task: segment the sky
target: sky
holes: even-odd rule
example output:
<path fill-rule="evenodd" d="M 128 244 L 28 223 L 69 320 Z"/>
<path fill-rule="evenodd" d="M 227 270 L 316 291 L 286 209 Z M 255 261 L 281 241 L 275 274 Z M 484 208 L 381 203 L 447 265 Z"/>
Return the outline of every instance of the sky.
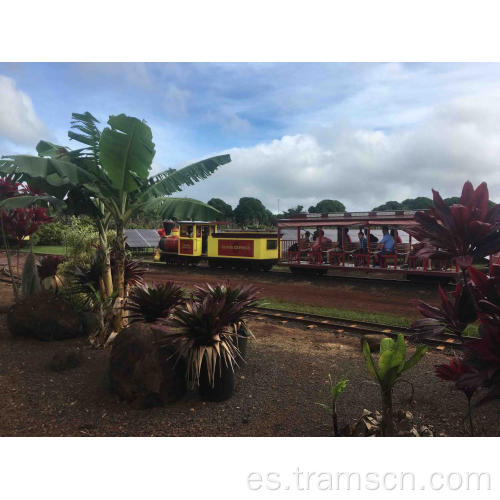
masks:
<path fill-rule="evenodd" d="M 368 210 L 386 201 L 431 195 L 431 188 L 439 190 L 444 197 L 458 195 L 465 180 L 488 183 L 491 199 L 500 203 L 500 63 L 494 63 L 186 63 L 0 63 L 0 154 L 35 153 L 35 144 L 42 138 L 75 149 L 79 145 L 67 138 L 72 112 L 90 111 L 105 126 L 109 115 L 123 113 L 144 119 L 152 129 L 157 150 L 152 169 L 155 173 L 171 167 L 177 168 L 213 155 L 229 153 L 233 159 L 208 179 L 184 190 L 181 195 L 207 201 L 213 197 L 221 198 L 235 207 L 242 196 L 258 197 L 273 213 L 301 204 L 306 208 L 325 198 L 341 200 L 349 211 Z"/>

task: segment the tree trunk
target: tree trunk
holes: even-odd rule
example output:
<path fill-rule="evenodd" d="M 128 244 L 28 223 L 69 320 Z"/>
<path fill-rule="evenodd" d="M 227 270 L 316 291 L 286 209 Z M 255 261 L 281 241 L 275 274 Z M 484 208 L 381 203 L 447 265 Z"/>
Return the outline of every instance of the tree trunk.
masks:
<path fill-rule="evenodd" d="M 118 292 L 119 300 L 122 302 L 125 296 L 124 282 L 125 260 L 126 255 L 124 225 L 122 221 L 116 221 L 117 229 L 116 227 L 117 235 L 117 241 L 115 253 L 116 265 L 116 289 Z M 123 325 L 123 315 L 122 308 L 119 306 L 115 320 L 115 330 L 120 331 Z"/>
<path fill-rule="evenodd" d="M 99 236 L 99 242 L 101 256 L 100 257 L 102 265 L 102 277 L 104 288 L 105 294 L 105 298 L 110 297 L 113 293 L 113 284 L 111 268 L 110 257 L 110 252 L 109 245 L 105 228 L 100 224 L 98 224 Z"/>
<path fill-rule="evenodd" d="M 392 387 L 382 390 L 382 436 L 386 437 L 390 437 L 394 436 L 394 422 L 393 418 L 392 397 Z"/>

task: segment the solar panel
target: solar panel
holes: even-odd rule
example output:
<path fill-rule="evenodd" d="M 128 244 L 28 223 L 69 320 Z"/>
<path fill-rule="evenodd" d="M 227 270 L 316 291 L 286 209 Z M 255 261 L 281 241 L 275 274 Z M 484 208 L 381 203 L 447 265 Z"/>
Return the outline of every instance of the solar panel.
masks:
<path fill-rule="evenodd" d="M 153 229 L 132 229 L 130 230 L 125 230 L 126 240 L 126 246 L 129 248 L 152 248 L 157 247 L 159 242 L 160 238 L 157 231 Z"/>

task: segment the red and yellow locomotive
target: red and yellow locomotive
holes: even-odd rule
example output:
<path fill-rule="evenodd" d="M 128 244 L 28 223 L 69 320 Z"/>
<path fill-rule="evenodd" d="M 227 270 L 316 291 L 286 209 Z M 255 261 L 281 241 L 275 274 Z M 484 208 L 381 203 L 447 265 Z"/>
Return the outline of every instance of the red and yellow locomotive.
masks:
<path fill-rule="evenodd" d="M 186 265 L 195 265 L 202 261 L 207 261 L 210 267 L 233 267 L 269 271 L 278 261 L 278 238 L 276 232 L 246 231 L 221 231 L 219 227 L 225 224 L 221 222 L 183 221 L 175 222 L 164 222 L 164 233 L 160 234 L 161 238 L 159 243 L 160 255 L 160 260 L 167 263 Z"/>

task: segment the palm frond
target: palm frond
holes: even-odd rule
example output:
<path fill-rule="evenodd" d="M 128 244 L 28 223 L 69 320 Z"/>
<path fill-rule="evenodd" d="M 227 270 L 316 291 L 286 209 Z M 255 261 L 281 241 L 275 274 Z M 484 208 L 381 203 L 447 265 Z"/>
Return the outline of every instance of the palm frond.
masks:
<path fill-rule="evenodd" d="M 84 113 L 72 113 L 71 129 L 68 133 L 69 138 L 77 141 L 88 146 L 81 151 L 87 151 L 87 156 L 91 157 L 94 166 L 97 170 L 99 167 L 99 142 L 101 137 L 101 133 L 97 126 L 98 121 L 89 111 Z"/>
<path fill-rule="evenodd" d="M 143 200 L 153 197 L 165 196 L 180 191 L 183 186 L 190 186 L 201 180 L 205 179 L 215 172 L 219 166 L 229 163 L 231 160 L 230 154 L 226 154 L 212 157 L 192 164 L 180 169 L 173 171 L 170 169 L 160 173 L 148 179 L 148 185 L 142 193 L 141 198 Z"/>
<path fill-rule="evenodd" d="M 189 220 L 215 220 L 221 217 L 222 214 L 215 208 L 207 204 L 197 200 L 189 198 L 161 197 L 151 199 L 142 205 L 141 212 L 154 216 L 160 217 L 164 219 Z"/>

